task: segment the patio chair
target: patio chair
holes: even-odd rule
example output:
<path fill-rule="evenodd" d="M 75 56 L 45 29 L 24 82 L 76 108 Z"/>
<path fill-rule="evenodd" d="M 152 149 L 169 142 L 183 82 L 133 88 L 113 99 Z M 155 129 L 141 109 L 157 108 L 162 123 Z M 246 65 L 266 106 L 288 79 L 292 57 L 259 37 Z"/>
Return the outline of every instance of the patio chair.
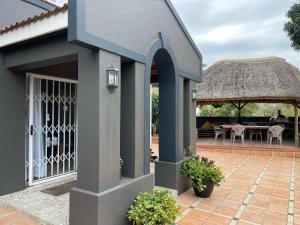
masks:
<path fill-rule="evenodd" d="M 269 133 L 268 138 L 269 136 L 269 140 L 268 141 L 271 146 L 273 139 L 274 138 L 278 139 L 277 140 L 280 144 L 282 147 L 282 136 L 284 129 L 283 127 L 279 125 L 275 125 L 275 126 L 270 127 L 268 131 Z"/>
<path fill-rule="evenodd" d="M 218 126 L 214 126 L 215 137 L 215 141 L 217 141 L 219 135 L 223 136 L 222 137 L 222 140 L 224 140 L 225 136 L 225 131 L 222 127 Z"/>
<path fill-rule="evenodd" d="M 241 125 L 236 125 L 232 127 L 232 132 L 233 136 L 232 138 L 232 142 L 235 143 L 236 136 L 237 137 L 241 137 L 242 142 L 244 145 L 244 139 L 245 127 Z"/>

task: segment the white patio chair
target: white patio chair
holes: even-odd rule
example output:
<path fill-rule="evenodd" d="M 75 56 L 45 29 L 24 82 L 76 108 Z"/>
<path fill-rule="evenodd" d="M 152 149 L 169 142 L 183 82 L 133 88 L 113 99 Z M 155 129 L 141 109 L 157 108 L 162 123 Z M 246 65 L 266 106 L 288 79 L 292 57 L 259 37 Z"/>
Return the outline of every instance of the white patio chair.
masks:
<path fill-rule="evenodd" d="M 232 127 L 232 132 L 233 136 L 232 141 L 234 144 L 235 142 L 236 137 L 241 137 L 242 142 L 244 145 L 244 139 L 245 127 L 241 125 L 236 125 Z"/>
<path fill-rule="evenodd" d="M 218 126 L 214 126 L 215 137 L 215 141 L 217 141 L 219 135 L 220 136 L 221 135 L 222 136 L 222 140 L 224 140 L 225 136 L 225 131 L 222 127 Z"/>
<path fill-rule="evenodd" d="M 279 125 L 275 125 L 275 126 L 270 127 L 268 131 L 269 133 L 269 138 L 268 142 L 271 146 L 272 144 L 273 138 L 276 138 L 277 140 L 280 144 L 282 147 L 282 136 L 284 129 L 283 127 Z"/>

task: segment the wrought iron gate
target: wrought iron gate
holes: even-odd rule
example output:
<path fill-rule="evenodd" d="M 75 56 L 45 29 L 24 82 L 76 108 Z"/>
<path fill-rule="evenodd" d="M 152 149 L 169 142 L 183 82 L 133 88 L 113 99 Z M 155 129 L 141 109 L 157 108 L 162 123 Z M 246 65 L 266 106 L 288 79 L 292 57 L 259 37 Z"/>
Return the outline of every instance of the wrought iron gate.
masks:
<path fill-rule="evenodd" d="M 27 74 L 26 95 L 26 147 L 25 178 L 28 185 L 38 183 L 46 179 L 52 178 L 71 173 L 77 171 L 77 85 L 77 81 L 63 79 L 59 79 L 37 75 Z"/>

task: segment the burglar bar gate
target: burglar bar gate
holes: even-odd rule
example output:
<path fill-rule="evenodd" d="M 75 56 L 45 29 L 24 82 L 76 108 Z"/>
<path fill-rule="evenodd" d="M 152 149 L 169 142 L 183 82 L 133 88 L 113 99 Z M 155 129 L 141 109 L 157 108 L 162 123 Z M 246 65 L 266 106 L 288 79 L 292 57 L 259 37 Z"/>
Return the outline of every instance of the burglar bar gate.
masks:
<path fill-rule="evenodd" d="M 28 74 L 26 80 L 26 150 L 25 175 L 26 183 L 30 185 L 59 176 L 76 172 L 77 168 L 77 105 L 77 81 L 56 78 L 37 75 Z"/>

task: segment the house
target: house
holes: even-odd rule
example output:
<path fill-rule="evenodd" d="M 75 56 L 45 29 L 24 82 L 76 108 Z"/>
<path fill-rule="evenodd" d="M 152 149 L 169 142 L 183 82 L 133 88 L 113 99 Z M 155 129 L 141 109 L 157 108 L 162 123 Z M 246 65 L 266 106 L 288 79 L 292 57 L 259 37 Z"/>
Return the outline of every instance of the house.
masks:
<path fill-rule="evenodd" d="M 180 166 L 184 159 L 184 149 L 195 150 L 196 141 L 195 100 L 192 96 L 196 86 L 196 82 L 201 80 L 202 68 L 202 57 L 200 53 L 169 0 L 113 0 L 109 1 L 87 0 L 69 1 L 69 5 L 57 6 L 41 0 L 12 0 L 1 1 L 0 60 L 0 98 L 2 106 L 0 112 L 0 140 L 1 144 L 0 171 L 0 195 L 11 193 L 36 184 L 78 172 L 77 186 L 70 192 L 70 225 L 118 225 L 127 223 L 125 217 L 128 207 L 138 193 L 152 190 L 155 185 L 173 189 L 181 193 L 191 186 L 180 174 Z M 160 144 L 159 159 L 155 167 L 155 175 L 150 173 L 150 82 L 158 82 L 160 97 L 159 109 L 160 127 Z M 121 172 L 124 179 L 120 179 L 120 156 L 125 162 Z M 154 64 L 156 72 L 152 74 Z"/>

